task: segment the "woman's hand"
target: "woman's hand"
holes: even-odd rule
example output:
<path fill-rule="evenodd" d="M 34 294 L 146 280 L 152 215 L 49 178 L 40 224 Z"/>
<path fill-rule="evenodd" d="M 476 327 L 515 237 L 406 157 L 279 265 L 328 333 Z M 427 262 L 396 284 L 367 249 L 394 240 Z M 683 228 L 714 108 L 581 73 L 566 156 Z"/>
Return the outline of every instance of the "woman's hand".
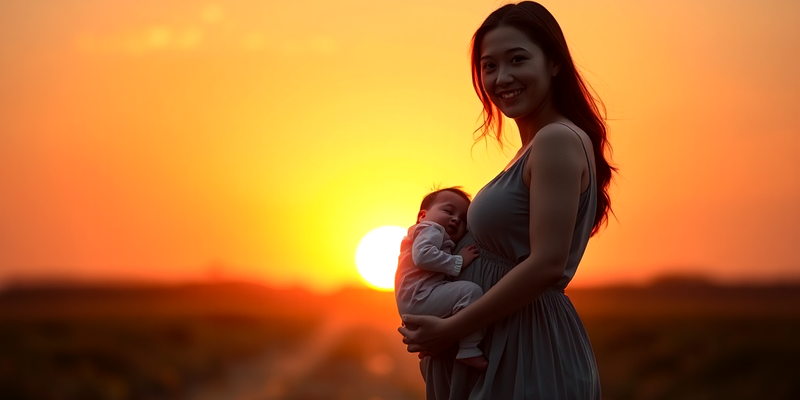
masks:
<path fill-rule="evenodd" d="M 448 319 L 443 319 L 438 317 L 425 315 L 403 315 L 404 326 L 397 329 L 403 336 L 403 341 L 407 346 L 407 350 L 412 353 L 419 352 L 419 357 L 422 358 L 429 355 L 435 355 L 444 351 L 451 347 L 459 338 L 452 331 L 448 323 Z"/>

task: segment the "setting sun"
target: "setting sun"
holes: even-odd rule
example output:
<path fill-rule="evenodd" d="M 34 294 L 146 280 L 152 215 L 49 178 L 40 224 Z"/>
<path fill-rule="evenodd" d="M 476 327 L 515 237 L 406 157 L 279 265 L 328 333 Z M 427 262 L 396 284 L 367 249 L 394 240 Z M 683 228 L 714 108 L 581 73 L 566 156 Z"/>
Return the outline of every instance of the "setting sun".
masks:
<path fill-rule="evenodd" d="M 504 169 L 522 143 L 510 120 L 504 147 L 472 135 L 480 125 L 482 105 L 471 83 L 469 44 L 478 26 L 501 2 L 495 0 L 378 2 L 346 1 L 132 1 L 54 0 L 0 2 L 0 36 L 15 39 L 0 41 L 0 103 L 0 133 L 0 288 L 19 280 L 51 279 L 193 281 L 219 276 L 328 293 L 361 284 L 376 269 L 370 261 L 356 269 L 354 253 L 364 235 L 377 227 L 413 225 L 422 197 L 437 187 L 460 186 L 473 195 Z M 620 173 L 610 188 L 614 218 L 590 243 L 572 285 L 641 284 L 664 275 L 703 273 L 723 282 L 800 280 L 800 252 L 793 251 L 800 236 L 800 179 L 797 165 L 800 51 L 800 1 L 729 2 L 723 7 L 701 1 L 652 2 L 629 0 L 606 2 L 545 0 L 544 4 L 561 24 L 576 63 L 607 108 L 609 142 Z"/>
<path fill-rule="evenodd" d="M 400 251 L 400 244 L 406 233 L 406 229 L 396 226 L 384 226 L 372 230 L 361 239 L 356 251 L 356 265 L 362 279 L 373 289 L 385 291 L 394 290 L 394 278 Z"/>

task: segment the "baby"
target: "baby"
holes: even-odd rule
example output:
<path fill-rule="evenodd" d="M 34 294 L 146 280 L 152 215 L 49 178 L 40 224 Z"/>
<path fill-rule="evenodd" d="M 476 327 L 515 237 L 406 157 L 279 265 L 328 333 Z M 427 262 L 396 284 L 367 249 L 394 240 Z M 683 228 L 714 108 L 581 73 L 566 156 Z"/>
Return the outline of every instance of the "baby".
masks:
<path fill-rule="evenodd" d="M 417 223 L 409 228 L 407 235 L 402 241 L 395 281 L 395 292 L 398 309 L 401 314 L 435 315 L 442 318 L 451 316 L 473 302 L 483 294 L 482 289 L 473 282 L 448 280 L 447 276 L 458 276 L 461 270 L 469 265 L 480 254 L 475 246 L 467 246 L 456 255 L 452 254 L 456 242 L 462 238 L 466 232 L 466 215 L 470 202 L 469 195 L 456 186 L 432 192 L 423 199 L 417 218 Z M 464 364 L 483 370 L 487 367 L 488 361 L 477 346 L 483 336 L 480 331 L 463 338 L 459 343 L 459 350 L 455 358 Z"/>

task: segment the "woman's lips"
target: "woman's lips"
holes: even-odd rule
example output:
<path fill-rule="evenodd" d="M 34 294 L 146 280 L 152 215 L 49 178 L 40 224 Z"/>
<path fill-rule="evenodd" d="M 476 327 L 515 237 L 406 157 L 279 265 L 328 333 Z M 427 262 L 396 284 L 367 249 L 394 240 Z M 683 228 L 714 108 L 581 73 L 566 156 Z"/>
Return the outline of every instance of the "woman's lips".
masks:
<path fill-rule="evenodd" d="M 498 95 L 503 101 L 512 101 L 518 97 L 524 90 L 525 89 L 513 89 L 515 90 L 510 90 L 499 92 Z"/>

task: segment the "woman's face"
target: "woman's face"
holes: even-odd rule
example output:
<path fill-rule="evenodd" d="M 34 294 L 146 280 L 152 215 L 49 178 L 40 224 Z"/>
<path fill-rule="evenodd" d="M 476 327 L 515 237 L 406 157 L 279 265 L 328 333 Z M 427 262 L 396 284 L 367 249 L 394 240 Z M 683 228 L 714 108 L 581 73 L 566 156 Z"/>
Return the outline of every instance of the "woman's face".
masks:
<path fill-rule="evenodd" d="M 557 74 L 558 69 L 546 56 L 540 47 L 520 31 L 511 27 L 501 26 L 486 33 L 480 44 L 480 68 L 483 86 L 493 104 L 506 116 L 513 119 L 523 118 L 536 113 L 550 99 L 552 78 Z"/>

